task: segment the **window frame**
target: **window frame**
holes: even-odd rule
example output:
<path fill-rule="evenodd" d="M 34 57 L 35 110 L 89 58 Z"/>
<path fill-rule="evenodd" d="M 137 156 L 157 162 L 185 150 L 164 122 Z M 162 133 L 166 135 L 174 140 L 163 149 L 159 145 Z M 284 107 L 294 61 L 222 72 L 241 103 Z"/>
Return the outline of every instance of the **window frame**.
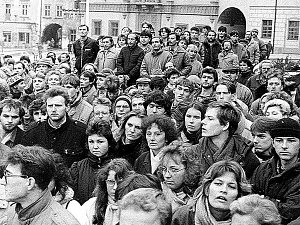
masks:
<path fill-rule="evenodd" d="M 299 40 L 300 32 L 300 20 L 296 20 L 297 19 L 293 20 L 289 20 L 288 23 L 287 36 L 287 40 L 295 41 Z M 294 23 L 298 24 L 296 26 L 292 26 L 291 28 L 290 23 Z"/>
<path fill-rule="evenodd" d="M 117 20 L 109 20 L 109 36 L 116 37 L 119 35 L 119 26 L 120 22 Z M 116 31 L 115 28 L 113 26 L 113 25 L 115 22 L 118 26 Z"/>
<path fill-rule="evenodd" d="M 269 39 L 272 38 L 273 26 L 273 20 L 262 20 L 262 27 L 261 38 Z M 264 24 L 264 22 L 266 22 L 269 24 Z M 271 24 L 268 23 L 272 22 L 271 23 Z"/>
<path fill-rule="evenodd" d="M 45 4 L 44 7 L 44 16 L 46 17 L 50 17 L 51 15 L 51 5 L 47 4 Z"/>

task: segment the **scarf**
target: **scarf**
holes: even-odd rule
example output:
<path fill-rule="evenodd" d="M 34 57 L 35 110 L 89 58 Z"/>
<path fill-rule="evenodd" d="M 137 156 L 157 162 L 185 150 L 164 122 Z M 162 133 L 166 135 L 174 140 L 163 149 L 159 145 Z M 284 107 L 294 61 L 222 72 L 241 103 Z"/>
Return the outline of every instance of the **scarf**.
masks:
<path fill-rule="evenodd" d="M 186 130 L 186 127 L 184 127 L 183 130 L 183 132 L 186 137 L 192 145 L 194 145 L 198 143 L 200 138 L 201 138 L 201 133 L 202 135 L 201 128 L 197 131 L 191 133 Z"/>
<path fill-rule="evenodd" d="M 207 198 L 203 195 L 201 194 L 196 204 L 195 219 L 195 225 L 230 225 L 231 223 L 231 219 L 224 221 L 216 221 L 216 220 L 212 215 L 210 212 Z"/>
<path fill-rule="evenodd" d="M 118 204 L 111 199 L 110 199 L 106 209 L 104 223 L 103 221 L 103 225 L 115 225 L 119 223 L 119 213 Z"/>

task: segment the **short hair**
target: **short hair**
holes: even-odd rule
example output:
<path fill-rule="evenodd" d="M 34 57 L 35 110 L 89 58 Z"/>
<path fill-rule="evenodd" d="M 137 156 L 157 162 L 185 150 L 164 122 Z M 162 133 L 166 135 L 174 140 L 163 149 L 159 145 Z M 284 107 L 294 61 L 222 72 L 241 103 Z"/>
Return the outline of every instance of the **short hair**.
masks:
<path fill-rule="evenodd" d="M 120 39 L 124 39 L 126 44 L 127 44 L 128 40 L 126 35 L 122 34 L 120 34 L 117 39 L 117 43 L 118 43 Z"/>
<path fill-rule="evenodd" d="M 207 25 L 203 27 L 203 29 L 207 29 L 208 31 L 212 31 L 211 27 Z M 215 31 L 215 33 L 216 33 L 216 32 Z"/>
<path fill-rule="evenodd" d="M 148 24 L 146 25 L 148 26 L 150 30 L 154 28 L 153 27 L 151 23 L 147 21 L 143 21 L 145 22 L 142 22 L 141 26 L 142 24 L 142 28 L 144 24 Z M 142 35 L 141 34 L 141 36 L 142 36 Z"/>
<path fill-rule="evenodd" d="M 45 111 L 46 113 L 45 102 L 41 99 L 40 98 L 38 99 L 33 100 L 29 106 L 28 111 L 29 109 L 29 114 L 33 119 L 33 115 L 34 111 L 41 110 L 42 112 Z"/>
<path fill-rule="evenodd" d="M 139 35 L 136 33 L 129 33 L 127 37 L 128 40 L 128 36 L 131 35 L 135 35 L 135 39 L 138 44 L 140 40 L 140 39 Z"/>
<path fill-rule="evenodd" d="M 17 64 L 21 64 L 23 69 L 25 69 L 25 64 L 23 62 L 19 61 L 15 62 L 15 66 Z"/>
<path fill-rule="evenodd" d="M 244 58 L 240 60 L 239 63 L 239 64 L 243 62 L 244 63 L 246 63 L 249 68 L 252 68 L 253 66 L 250 60 L 245 58 Z"/>
<path fill-rule="evenodd" d="M 69 63 L 68 62 L 64 62 L 60 64 L 57 69 L 59 70 L 60 69 L 65 69 L 66 70 L 66 74 L 70 74 L 72 71 L 71 72 L 71 67 Z"/>
<path fill-rule="evenodd" d="M 130 35 L 132 33 L 132 29 L 126 26 L 121 29 L 122 32 L 125 28 L 128 29 Z"/>
<path fill-rule="evenodd" d="M 171 107 L 172 103 L 169 97 L 161 91 L 153 91 L 149 93 L 149 94 L 145 100 L 145 102 L 143 104 L 145 109 L 147 109 L 147 106 L 152 102 L 159 105 L 160 106 L 164 107 L 166 114 L 170 116 L 171 114 Z"/>
<path fill-rule="evenodd" d="M 178 75 L 179 78 L 180 76 L 180 71 L 178 69 L 174 68 L 170 68 L 166 70 L 165 73 L 166 78 L 171 79 L 169 78 L 173 75 Z"/>
<path fill-rule="evenodd" d="M 153 36 L 151 40 L 155 39 L 156 38 L 158 38 L 161 45 L 162 43 L 163 45 L 163 39 L 159 36 L 154 36 L 154 37 Z"/>
<path fill-rule="evenodd" d="M 92 63 L 86 63 L 82 68 L 81 72 L 84 72 L 86 67 L 88 66 L 88 65 L 93 67 L 94 71 L 94 73 L 98 73 L 99 72 L 97 67 Z"/>
<path fill-rule="evenodd" d="M 169 37 L 170 32 L 171 34 L 171 29 L 167 27 L 163 27 L 161 28 L 160 28 L 158 32 L 161 37 L 161 34 L 164 29 L 167 33 Z"/>
<path fill-rule="evenodd" d="M 60 83 L 61 84 L 62 75 L 60 71 L 56 70 L 51 70 L 46 74 L 45 79 L 45 83 L 48 84 L 49 77 L 52 75 L 57 75 L 59 77 Z"/>
<path fill-rule="evenodd" d="M 262 197 L 257 194 L 250 194 L 252 195 L 244 196 L 232 202 L 230 206 L 231 215 L 237 214 L 242 215 L 249 215 L 256 220 L 259 224 L 268 225 L 280 225 L 281 223 L 281 219 L 280 215 L 276 206 L 273 202 L 268 199 Z"/>
<path fill-rule="evenodd" d="M 22 55 L 20 58 L 20 61 L 24 60 L 28 62 L 29 64 L 31 61 L 29 57 L 29 56 Z"/>
<path fill-rule="evenodd" d="M 58 57 L 58 61 L 61 62 L 61 57 L 62 55 L 66 55 L 66 58 L 69 59 L 65 62 L 70 62 L 70 55 L 68 53 L 64 52 L 65 53 L 61 53 Z"/>
<path fill-rule="evenodd" d="M 87 31 L 89 31 L 89 27 L 87 25 L 83 24 L 81 26 L 80 24 L 78 28 L 82 27 L 86 27 L 87 29 Z"/>
<path fill-rule="evenodd" d="M 282 70 L 278 69 L 271 69 L 267 74 L 267 83 L 269 79 L 273 78 L 277 78 L 281 81 L 281 85 L 284 86 L 284 72 Z"/>
<path fill-rule="evenodd" d="M 218 31 L 225 31 L 223 32 L 227 33 L 227 28 L 223 26 L 220 26 L 218 29 Z"/>
<path fill-rule="evenodd" d="M 159 76 L 155 76 L 151 78 L 150 84 L 150 88 L 152 91 L 157 90 L 163 91 L 165 88 L 167 84 L 165 79 L 162 77 Z"/>
<path fill-rule="evenodd" d="M 171 211 L 171 207 L 170 203 L 167 202 L 164 195 L 163 195 L 162 191 L 156 189 L 150 188 L 140 188 L 130 192 L 126 195 L 122 199 L 119 204 L 120 210 L 120 214 L 121 216 L 123 210 L 125 210 L 129 208 L 133 208 L 138 211 L 139 210 L 147 212 L 151 212 L 152 211 L 157 210 L 159 214 L 160 222 L 162 225 L 166 225 L 170 223 L 172 213 Z"/>
<path fill-rule="evenodd" d="M 77 75 L 74 74 L 71 74 L 63 76 L 61 82 L 62 86 L 70 84 L 71 85 L 75 88 L 79 87 L 80 85 L 80 80 Z"/>
<path fill-rule="evenodd" d="M 233 44 L 231 40 L 229 39 L 225 39 L 222 43 L 222 47 L 224 47 L 224 43 L 228 42 L 229 43 L 230 43 L 232 49 Z"/>
<path fill-rule="evenodd" d="M 57 97 L 55 96 L 60 96 L 64 98 L 65 100 L 65 105 L 68 105 L 69 101 L 69 97 L 67 92 L 65 88 L 59 86 L 57 87 L 51 88 L 47 90 L 43 97 L 45 102 L 47 103 L 47 99 L 50 98 Z"/>
<path fill-rule="evenodd" d="M 22 106 L 22 105 L 21 101 L 20 101 L 16 99 L 8 98 L 3 99 L 0 103 L 0 113 L 1 115 L 4 107 L 8 107 L 9 109 L 13 109 L 18 110 L 18 113 L 21 120 L 25 114 L 25 112 Z"/>
<path fill-rule="evenodd" d="M 198 47 L 194 44 L 190 44 L 187 46 L 187 50 L 191 49 L 192 50 L 196 50 L 198 53 Z"/>
<path fill-rule="evenodd" d="M 142 36 L 146 36 L 150 38 L 150 41 L 152 39 L 152 35 L 150 31 L 144 30 L 140 33 L 140 38 Z"/>
<path fill-rule="evenodd" d="M 230 32 L 230 36 L 234 36 L 235 35 L 239 36 L 239 32 L 237 30 L 233 30 Z"/>
<path fill-rule="evenodd" d="M 142 128 L 144 137 L 146 137 L 146 133 L 148 129 L 149 128 L 154 124 L 156 124 L 159 129 L 165 133 L 166 144 L 167 142 L 168 144 L 177 139 L 178 133 L 177 135 L 177 130 L 175 124 L 171 118 L 165 115 L 157 115 L 153 114 L 145 118 L 142 122 Z"/>
<path fill-rule="evenodd" d="M 175 32 L 171 32 L 168 34 L 168 38 L 170 35 L 175 35 L 176 39 L 176 41 L 179 41 L 180 40 L 180 36 L 178 36 Z"/>
<path fill-rule="evenodd" d="M 55 165 L 53 157 L 51 152 L 43 147 L 35 146 L 29 146 L 17 145 L 12 148 L 12 151 L 8 155 L 6 162 L 6 164 L 20 165 L 21 169 L 21 174 L 29 177 L 33 177 L 37 185 L 41 190 L 45 190 L 48 186 L 50 182 L 54 177 L 55 171 Z"/>
<path fill-rule="evenodd" d="M 201 74 L 201 78 L 204 73 L 212 74 L 214 78 L 214 82 L 218 82 L 218 74 L 216 70 L 212 67 L 208 66 L 207 66 L 202 70 Z"/>
<path fill-rule="evenodd" d="M 236 84 L 233 83 L 233 82 L 225 80 L 223 80 L 219 82 L 216 86 L 217 89 L 217 86 L 222 85 L 223 85 L 227 86 L 228 92 L 231 94 L 235 94 L 236 92 Z"/>
<path fill-rule="evenodd" d="M 179 42 L 182 41 L 184 41 L 187 47 L 189 44 L 189 43 L 188 39 L 184 36 L 180 36 L 179 38 Z"/>
<path fill-rule="evenodd" d="M 268 109 L 268 108 L 278 106 L 282 114 L 282 115 L 289 116 L 290 116 L 291 112 L 291 108 L 288 102 L 284 100 L 280 99 L 271 99 L 273 100 L 269 100 L 265 105 L 263 111 L 264 114 L 266 114 L 266 113 Z"/>
<path fill-rule="evenodd" d="M 193 93 L 193 92 L 195 89 L 194 83 L 188 79 L 186 78 L 180 78 L 176 84 L 176 88 L 178 85 L 182 86 L 187 87 L 189 88 L 189 92 L 192 93 Z"/>
<path fill-rule="evenodd" d="M 79 75 L 81 76 L 89 78 L 89 82 L 95 82 L 96 80 L 96 76 L 94 72 L 88 71 L 84 71 Z"/>
<path fill-rule="evenodd" d="M 112 106 L 112 102 L 107 98 L 102 98 L 96 97 L 93 101 L 93 106 L 98 105 L 104 105 L 109 107 L 111 111 Z"/>
<path fill-rule="evenodd" d="M 110 39 L 109 40 L 112 46 L 114 45 L 114 41 L 112 37 L 113 36 L 105 36 L 101 39 L 103 40 L 106 39 Z"/>
<path fill-rule="evenodd" d="M 190 30 L 193 31 L 193 30 L 197 32 L 198 34 L 200 32 L 199 28 L 194 26 L 195 27 L 191 27 Z"/>
<path fill-rule="evenodd" d="M 201 188 L 200 188 L 204 196 L 208 197 L 208 189 L 211 184 L 213 180 L 223 175 L 228 172 L 234 173 L 238 187 L 238 194 L 237 198 L 248 194 L 251 193 L 251 185 L 248 183 L 245 172 L 241 165 L 238 163 L 232 160 L 223 160 L 213 164 L 209 167 L 205 173 L 201 182 Z"/>
<path fill-rule="evenodd" d="M 236 130 L 237 130 L 239 121 L 241 116 L 238 110 L 228 102 L 220 101 L 216 101 L 208 104 L 208 108 L 214 108 L 218 109 L 217 113 L 217 117 L 221 125 L 225 126 L 228 122 L 229 124 L 229 129 L 228 127 L 229 135 L 233 135 Z"/>

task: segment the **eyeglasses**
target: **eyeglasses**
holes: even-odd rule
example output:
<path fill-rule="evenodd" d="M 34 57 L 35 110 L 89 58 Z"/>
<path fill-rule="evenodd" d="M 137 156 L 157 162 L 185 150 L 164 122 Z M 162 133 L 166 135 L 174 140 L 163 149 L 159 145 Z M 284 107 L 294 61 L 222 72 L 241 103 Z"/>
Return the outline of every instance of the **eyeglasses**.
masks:
<path fill-rule="evenodd" d="M 112 187 L 116 185 L 115 184 L 118 182 L 111 180 L 106 180 L 106 183 L 107 185 Z"/>
<path fill-rule="evenodd" d="M 28 176 L 27 175 L 23 175 L 9 174 L 9 172 L 8 171 L 4 171 L 4 176 L 6 184 L 7 184 L 7 177 L 20 177 L 26 179 L 28 179 Z"/>
<path fill-rule="evenodd" d="M 165 167 L 161 167 L 161 169 L 160 169 L 163 174 L 166 174 L 168 171 L 170 175 L 174 175 L 185 169 L 185 167 L 180 169 L 173 168 L 169 168 L 169 169 Z"/>

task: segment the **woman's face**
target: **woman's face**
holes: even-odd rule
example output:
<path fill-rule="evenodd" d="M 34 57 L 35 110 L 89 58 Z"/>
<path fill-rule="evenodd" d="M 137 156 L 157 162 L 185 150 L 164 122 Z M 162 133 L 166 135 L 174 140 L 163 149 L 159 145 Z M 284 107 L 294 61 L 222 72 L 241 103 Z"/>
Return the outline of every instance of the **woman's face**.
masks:
<path fill-rule="evenodd" d="M 133 142 L 140 138 L 142 134 L 142 130 L 141 126 L 142 122 L 142 119 L 135 116 L 131 116 L 127 121 L 125 125 L 125 138 L 128 143 Z"/>
<path fill-rule="evenodd" d="M 95 68 L 91 65 L 86 65 L 84 69 L 84 71 L 95 72 L 94 69 Z"/>
<path fill-rule="evenodd" d="M 185 116 L 185 126 L 187 131 L 190 132 L 194 132 L 198 131 L 201 127 L 201 112 L 198 110 L 194 108 L 189 108 Z"/>
<path fill-rule="evenodd" d="M 278 120 L 283 118 L 284 116 L 279 106 L 271 106 L 269 107 L 268 107 L 265 113 L 265 116 L 272 119 Z"/>
<path fill-rule="evenodd" d="M 178 45 L 183 48 L 186 49 L 187 47 L 186 42 L 184 40 L 180 40 L 182 41 L 179 41 Z"/>
<path fill-rule="evenodd" d="M 165 132 L 159 129 L 157 125 L 158 124 L 152 124 L 151 126 L 147 128 L 146 134 L 146 138 L 148 145 L 149 148 L 157 154 L 161 149 L 163 147 L 166 145 L 166 141 Z"/>
<path fill-rule="evenodd" d="M 184 38 L 185 36 L 187 40 L 188 38 L 188 41 L 190 37 L 190 33 L 188 32 L 184 32 Z"/>
<path fill-rule="evenodd" d="M 103 86 L 105 85 L 105 77 L 99 76 L 98 76 L 96 81 L 97 89 L 98 89 Z"/>
<path fill-rule="evenodd" d="M 53 74 L 49 76 L 48 80 L 48 84 L 49 88 L 56 87 L 54 86 L 59 86 L 60 84 L 60 79 L 59 75 Z"/>
<path fill-rule="evenodd" d="M 168 34 L 166 30 L 167 29 L 162 29 L 161 34 L 161 36 L 163 39 L 168 38 Z"/>
<path fill-rule="evenodd" d="M 165 156 L 163 160 L 162 166 L 163 166 L 162 172 L 164 179 L 166 185 L 172 190 L 176 190 L 182 187 L 183 183 L 184 183 L 185 173 L 186 173 L 185 166 L 181 163 L 179 164 L 174 161 L 171 157 L 167 156 Z M 180 158 L 180 156 L 177 157 Z"/>
<path fill-rule="evenodd" d="M 105 155 L 108 151 L 108 145 L 109 147 L 108 141 L 105 137 L 101 136 L 100 136 L 97 134 L 93 134 L 88 137 L 88 143 L 89 151 L 94 155 L 98 157 L 101 157 Z"/>
<path fill-rule="evenodd" d="M 208 200 L 211 206 L 216 209 L 219 210 L 229 210 L 229 207 L 232 202 L 237 199 L 238 193 L 238 186 L 235 175 L 231 172 L 226 172 L 221 176 L 214 179 L 210 185 L 208 189 Z"/>
<path fill-rule="evenodd" d="M 40 109 L 38 110 L 33 111 L 33 118 L 35 122 L 41 122 L 46 120 L 47 116 L 46 112 L 42 112 Z"/>
<path fill-rule="evenodd" d="M 112 170 L 110 170 L 108 174 L 108 176 L 106 180 L 106 184 L 108 196 L 112 198 L 114 201 L 115 199 L 115 192 L 117 187 L 116 172 Z"/>
<path fill-rule="evenodd" d="M 116 114 L 117 118 L 122 118 L 126 113 L 130 111 L 130 107 L 128 103 L 127 102 L 123 100 L 119 100 L 116 104 L 115 108 L 116 107 L 115 111 L 116 109 Z"/>
<path fill-rule="evenodd" d="M 120 38 L 118 41 L 118 45 L 121 47 L 125 46 L 126 44 L 126 40 L 124 38 Z"/>
<path fill-rule="evenodd" d="M 18 92 L 22 92 L 21 93 L 24 91 L 25 87 L 26 86 L 24 81 L 19 82 L 16 86 L 16 90 L 17 88 Z"/>

